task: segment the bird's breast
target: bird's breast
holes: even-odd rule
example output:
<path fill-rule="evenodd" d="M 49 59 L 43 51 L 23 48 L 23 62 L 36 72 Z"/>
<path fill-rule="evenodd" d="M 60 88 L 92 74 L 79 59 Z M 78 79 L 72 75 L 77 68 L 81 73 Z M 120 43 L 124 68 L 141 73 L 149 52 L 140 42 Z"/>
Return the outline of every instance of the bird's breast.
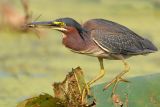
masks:
<path fill-rule="evenodd" d="M 65 46 L 66 47 L 72 50 L 76 51 L 80 51 L 85 49 L 86 45 L 86 44 L 84 40 L 81 39 L 83 38 L 77 37 L 80 35 L 74 35 L 70 34 L 70 35 L 63 34 L 63 38 L 62 42 Z"/>
<path fill-rule="evenodd" d="M 66 47 L 70 49 L 71 51 L 76 53 L 83 54 L 91 56 L 100 57 L 108 57 L 108 53 L 104 51 L 97 45 L 96 44 L 90 37 L 90 39 L 88 38 L 89 39 L 85 38 L 84 41 L 82 38 L 76 37 L 69 35 L 67 35 L 63 34 L 63 43 L 65 46 Z"/>

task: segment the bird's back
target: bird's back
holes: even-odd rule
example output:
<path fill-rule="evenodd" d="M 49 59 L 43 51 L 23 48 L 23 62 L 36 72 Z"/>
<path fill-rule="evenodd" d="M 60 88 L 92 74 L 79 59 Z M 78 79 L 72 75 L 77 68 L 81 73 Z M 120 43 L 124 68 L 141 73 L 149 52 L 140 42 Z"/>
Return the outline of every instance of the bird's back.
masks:
<path fill-rule="evenodd" d="M 147 39 L 144 38 L 138 35 L 126 27 L 117 23 L 110 21 L 102 19 L 93 19 L 84 23 L 83 26 L 91 34 L 92 38 L 97 44 L 100 47 L 104 50 L 107 51 L 109 50 L 110 53 L 119 54 L 130 55 L 134 55 L 151 53 L 155 51 L 157 51 L 157 49 L 153 44 L 152 42 Z"/>

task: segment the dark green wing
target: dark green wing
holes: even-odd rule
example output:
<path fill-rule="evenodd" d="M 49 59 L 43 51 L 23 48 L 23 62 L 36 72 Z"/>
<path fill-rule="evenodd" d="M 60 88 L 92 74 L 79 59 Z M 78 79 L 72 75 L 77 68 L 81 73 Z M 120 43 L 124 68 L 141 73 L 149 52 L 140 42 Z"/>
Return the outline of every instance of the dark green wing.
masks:
<path fill-rule="evenodd" d="M 155 47 L 154 46 L 150 41 L 139 36 L 133 33 L 125 32 L 110 32 L 105 29 L 96 29 L 91 31 L 91 36 L 92 38 L 97 44 L 98 45 L 104 50 L 110 52 L 108 53 L 122 54 L 126 55 L 133 54 L 144 54 L 153 52 Z"/>
<path fill-rule="evenodd" d="M 92 38 L 102 49 L 111 53 L 122 54 L 143 54 L 150 53 L 158 50 L 157 49 L 149 40 L 148 40 L 141 37 L 126 27 L 117 23 L 108 20 L 100 19 L 91 19 L 83 24 L 83 28 L 90 32 L 91 33 L 89 33 Z"/>

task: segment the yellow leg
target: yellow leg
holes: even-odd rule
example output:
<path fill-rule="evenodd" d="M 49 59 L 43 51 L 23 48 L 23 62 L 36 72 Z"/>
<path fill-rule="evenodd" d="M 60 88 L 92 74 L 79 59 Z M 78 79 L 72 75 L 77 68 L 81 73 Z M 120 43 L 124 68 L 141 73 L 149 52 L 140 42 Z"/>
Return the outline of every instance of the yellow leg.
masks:
<path fill-rule="evenodd" d="M 105 72 L 103 64 L 103 59 L 102 58 L 98 58 L 98 59 L 100 63 L 100 72 L 98 76 L 92 80 L 88 82 L 88 86 L 89 86 L 95 82 L 100 79 L 104 76 Z"/>
<path fill-rule="evenodd" d="M 122 80 L 122 76 L 126 73 L 129 72 L 130 67 L 129 66 L 127 63 L 127 62 L 124 61 L 124 59 L 121 60 L 123 61 L 125 68 L 123 72 L 122 72 L 118 75 L 104 87 L 104 90 L 109 89 L 107 88 L 113 84 L 114 84 L 114 86 L 112 90 L 112 95 L 113 95 L 116 89 L 118 84 L 120 81 L 127 82 L 129 82 L 127 80 L 123 79 Z"/>
<path fill-rule="evenodd" d="M 98 59 L 100 63 L 100 74 L 95 78 L 87 83 L 85 88 L 82 93 L 82 103 L 84 100 L 85 96 L 90 94 L 89 90 L 91 89 L 89 89 L 91 84 L 92 84 L 104 76 L 105 73 L 103 63 L 103 59 L 102 58 L 98 58 Z"/>

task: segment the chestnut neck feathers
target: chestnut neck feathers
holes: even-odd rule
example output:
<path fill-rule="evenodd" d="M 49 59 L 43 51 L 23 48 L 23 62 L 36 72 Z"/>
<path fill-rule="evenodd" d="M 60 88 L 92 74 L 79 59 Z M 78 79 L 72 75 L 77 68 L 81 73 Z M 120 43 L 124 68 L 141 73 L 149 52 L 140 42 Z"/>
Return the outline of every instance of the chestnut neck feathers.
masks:
<path fill-rule="evenodd" d="M 77 29 L 72 27 L 73 28 L 69 28 L 71 29 L 67 31 L 69 32 L 64 32 L 63 35 L 63 43 L 66 47 L 72 49 L 70 50 L 79 51 L 85 50 L 86 46 L 87 46 L 87 42 L 86 41 L 88 40 L 87 37 L 82 36 L 84 37 L 82 38 L 78 30 Z M 83 33 L 82 31 L 81 33 Z"/>

